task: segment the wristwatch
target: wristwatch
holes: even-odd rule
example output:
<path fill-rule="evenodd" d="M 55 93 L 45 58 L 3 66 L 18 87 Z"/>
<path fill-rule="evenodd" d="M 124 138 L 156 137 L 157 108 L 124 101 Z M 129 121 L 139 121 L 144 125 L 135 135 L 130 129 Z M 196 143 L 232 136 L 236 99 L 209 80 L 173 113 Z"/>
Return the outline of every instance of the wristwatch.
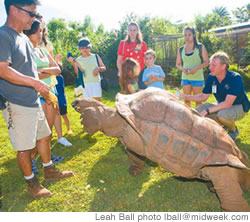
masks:
<path fill-rule="evenodd" d="M 209 109 L 209 108 L 204 109 L 206 110 L 207 114 L 210 114 Z"/>

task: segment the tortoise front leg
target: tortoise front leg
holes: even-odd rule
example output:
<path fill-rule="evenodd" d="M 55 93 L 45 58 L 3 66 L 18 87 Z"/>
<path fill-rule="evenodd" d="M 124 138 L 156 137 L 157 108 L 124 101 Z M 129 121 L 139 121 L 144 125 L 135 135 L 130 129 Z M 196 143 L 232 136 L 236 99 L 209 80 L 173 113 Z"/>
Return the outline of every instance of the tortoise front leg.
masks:
<path fill-rule="evenodd" d="M 211 167 L 206 167 L 202 169 L 202 174 L 210 179 L 214 186 L 214 188 L 219 198 L 221 204 L 221 208 L 225 211 L 229 211 L 238 212 L 242 211 L 245 212 L 249 212 L 250 208 L 247 202 L 242 196 L 243 193 L 241 188 L 239 179 L 242 172 L 242 170 L 240 169 L 235 168 L 227 166 L 209 166 Z"/>
<path fill-rule="evenodd" d="M 129 172 L 132 176 L 136 176 L 142 172 L 144 168 L 144 160 L 145 158 L 128 149 L 127 148 L 128 157 L 130 161 L 130 165 Z"/>

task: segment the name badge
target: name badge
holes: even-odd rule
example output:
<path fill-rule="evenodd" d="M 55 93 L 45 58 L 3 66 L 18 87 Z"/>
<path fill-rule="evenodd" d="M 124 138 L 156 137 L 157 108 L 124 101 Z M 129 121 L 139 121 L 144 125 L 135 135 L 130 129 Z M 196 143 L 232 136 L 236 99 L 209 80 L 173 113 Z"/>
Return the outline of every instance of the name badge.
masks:
<path fill-rule="evenodd" d="M 212 85 L 212 93 L 217 93 L 217 86 L 216 85 Z"/>

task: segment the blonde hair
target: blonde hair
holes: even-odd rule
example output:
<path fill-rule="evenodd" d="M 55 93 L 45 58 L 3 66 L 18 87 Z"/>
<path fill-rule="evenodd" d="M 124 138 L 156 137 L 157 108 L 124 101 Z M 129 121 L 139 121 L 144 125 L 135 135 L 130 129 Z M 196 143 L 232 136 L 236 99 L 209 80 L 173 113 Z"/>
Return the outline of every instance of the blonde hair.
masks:
<path fill-rule="evenodd" d="M 139 63 L 135 60 L 131 58 L 128 58 L 123 62 L 121 71 L 120 75 L 120 79 L 119 84 L 120 82 L 121 91 L 124 92 L 126 91 L 126 86 L 129 79 L 133 79 L 137 78 L 140 72 L 140 67 Z"/>
<path fill-rule="evenodd" d="M 156 52 L 151 49 L 147 50 L 144 54 L 146 56 L 147 55 L 151 55 L 155 60 L 156 58 Z"/>
<path fill-rule="evenodd" d="M 227 69 L 229 68 L 230 60 L 228 55 L 224 52 L 218 52 L 214 54 L 213 54 L 210 59 L 211 62 L 213 59 L 219 59 L 220 63 L 222 64 L 226 64 L 226 69 Z"/>

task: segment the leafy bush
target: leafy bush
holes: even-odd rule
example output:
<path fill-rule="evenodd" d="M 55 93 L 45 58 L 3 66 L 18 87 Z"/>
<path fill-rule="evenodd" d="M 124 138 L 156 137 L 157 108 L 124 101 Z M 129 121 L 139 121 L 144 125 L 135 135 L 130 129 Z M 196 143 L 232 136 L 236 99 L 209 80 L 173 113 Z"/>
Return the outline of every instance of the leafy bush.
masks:
<path fill-rule="evenodd" d="M 250 66 L 249 64 L 246 68 L 247 72 L 250 73 Z"/>
<path fill-rule="evenodd" d="M 230 56 L 230 60 L 235 63 L 236 59 L 234 55 L 236 55 L 236 48 L 231 46 L 235 46 L 235 41 L 229 38 L 228 39 L 220 38 L 216 37 L 214 33 L 210 33 L 206 32 L 207 33 L 202 33 L 201 36 L 200 40 L 205 46 L 208 52 L 208 56 L 210 57 L 215 53 L 219 51 L 222 51 L 226 53 Z"/>
<path fill-rule="evenodd" d="M 243 54 L 241 59 L 240 60 L 240 64 L 242 65 L 249 64 L 250 58 L 250 46 L 249 46 L 243 50 Z M 250 40 L 250 33 L 248 36 Z M 248 45 L 250 45 L 250 41 L 249 40 Z"/>
<path fill-rule="evenodd" d="M 174 68 L 176 67 L 172 68 L 170 72 L 166 75 L 166 81 L 165 79 L 166 84 L 172 86 L 170 87 L 180 86 L 181 81 L 181 77 L 182 73 L 181 75 L 182 72 L 176 68 Z"/>

